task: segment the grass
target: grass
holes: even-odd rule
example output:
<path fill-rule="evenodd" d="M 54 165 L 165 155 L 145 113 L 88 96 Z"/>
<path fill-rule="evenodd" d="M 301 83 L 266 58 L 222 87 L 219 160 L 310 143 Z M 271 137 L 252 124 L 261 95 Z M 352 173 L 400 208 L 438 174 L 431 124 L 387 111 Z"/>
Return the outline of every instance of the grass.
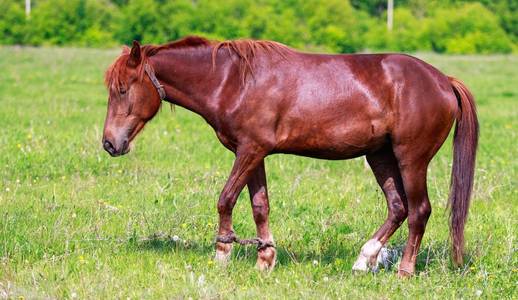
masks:
<path fill-rule="evenodd" d="M 474 195 L 466 231 L 467 252 L 465 268 L 455 269 L 450 262 L 446 206 L 451 162 L 451 140 L 447 141 L 429 168 L 429 188 L 433 211 L 418 259 L 417 276 L 407 280 L 398 280 L 394 269 L 356 277 L 350 270 L 361 246 L 385 219 L 385 201 L 370 171 L 361 159 L 335 162 L 280 155 L 269 157 L 266 162 L 271 200 L 271 226 L 278 245 L 278 264 L 274 272 L 264 275 L 254 268 L 256 254 L 253 248 L 235 247 L 231 264 L 225 270 L 213 263 L 213 242 L 217 223 L 216 200 L 230 170 L 233 155 L 221 146 L 209 126 L 199 117 L 181 108 L 172 112 L 166 105 L 137 140 L 135 149 L 128 156 L 113 159 L 100 146 L 107 95 L 102 83 L 104 70 L 119 52 L 111 50 L 0 47 L 0 266 L 0 297 L 49 298 L 338 298 L 396 299 L 401 298 L 516 298 L 518 281 L 517 233 L 518 207 L 517 183 L 518 75 L 518 56 L 458 56 L 418 55 L 445 72 L 464 80 L 476 95 L 481 125 L 481 137 Z M 242 193 L 234 213 L 236 232 L 243 237 L 252 237 L 255 232 L 247 193 Z M 407 239 L 406 222 L 388 243 L 391 248 L 401 248 Z"/>

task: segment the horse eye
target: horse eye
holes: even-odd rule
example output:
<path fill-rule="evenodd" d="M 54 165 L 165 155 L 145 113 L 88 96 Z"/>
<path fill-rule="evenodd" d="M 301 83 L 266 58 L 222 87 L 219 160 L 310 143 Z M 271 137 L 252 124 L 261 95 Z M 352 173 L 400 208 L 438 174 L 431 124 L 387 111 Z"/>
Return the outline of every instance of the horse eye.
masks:
<path fill-rule="evenodd" d="M 122 87 L 121 87 L 119 91 L 121 95 L 127 94 L 126 93 L 126 89 Z"/>

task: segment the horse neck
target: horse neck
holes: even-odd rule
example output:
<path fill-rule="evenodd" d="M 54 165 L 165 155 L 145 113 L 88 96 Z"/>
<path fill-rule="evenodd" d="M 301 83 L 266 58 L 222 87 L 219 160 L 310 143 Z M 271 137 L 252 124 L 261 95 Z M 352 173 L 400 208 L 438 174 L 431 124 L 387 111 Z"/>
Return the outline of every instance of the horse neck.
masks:
<path fill-rule="evenodd" d="M 214 125 L 217 115 L 216 111 L 217 107 L 217 94 L 223 86 L 229 70 L 229 64 L 224 63 L 215 68 L 212 63 L 212 47 L 206 47 L 187 49 L 174 49 L 164 50 L 149 58 L 149 62 L 152 66 L 158 79 L 165 89 L 167 96 L 166 101 L 185 108 L 202 116 L 209 124 Z"/>

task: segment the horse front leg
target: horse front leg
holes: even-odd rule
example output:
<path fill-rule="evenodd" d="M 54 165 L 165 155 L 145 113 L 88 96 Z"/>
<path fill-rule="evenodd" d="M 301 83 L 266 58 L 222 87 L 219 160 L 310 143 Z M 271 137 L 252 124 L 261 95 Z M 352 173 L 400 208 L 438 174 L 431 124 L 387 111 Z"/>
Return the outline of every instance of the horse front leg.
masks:
<path fill-rule="evenodd" d="M 232 248 L 232 243 L 235 238 L 232 226 L 232 211 L 238 197 L 244 186 L 250 179 L 253 172 L 263 160 L 264 155 L 258 151 L 246 149 L 239 149 L 236 153 L 236 158 L 230 175 L 220 196 L 217 207 L 219 215 L 219 227 L 216 245 L 216 253 L 215 257 L 216 261 L 226 264 L 229 260 Z"/>
<path fill-rule="evenodd" d="M 276 261 L 276 250 L 274 246 L 274 240 L 269 228 L 269 202 L 267 189 L 265 169 L 264 164 L 264 160 L 261 160 L 260 164 L 254 171 L 248 183 L 248 186 L 253 213 L 254 220 L 256 224 L 257 237 L 259 238 L 261 242 L 258 246 L 257 268 L 260 270 L 271 270 L 274 268 Z"/>

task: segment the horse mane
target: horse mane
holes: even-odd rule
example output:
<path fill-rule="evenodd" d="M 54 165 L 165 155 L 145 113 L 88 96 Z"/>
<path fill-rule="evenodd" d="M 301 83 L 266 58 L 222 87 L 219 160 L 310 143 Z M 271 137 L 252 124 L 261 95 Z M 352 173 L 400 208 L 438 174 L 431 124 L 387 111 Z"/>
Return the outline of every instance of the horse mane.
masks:
<path fill-rule="evenodd" d="M 141 63 L 137 68 L 137 72 L 141 81 L 144 75 L 143 66 L 149 58 L 164 50 L 176 49 L 193 50 L 203 48 L 212 47 L 211 57 L 214 70 L 216 67 L 216 59 L 219 50 L 226 49 L 230 55 L 237 55 L 239 72 L 243 85 L 248 75 L 253 75 L 254 67 L 254 59 L 260 54 L 264 54 L 270 56 L 277 56 L 283 59 L 287 59 L 288 55 L 294 51 L 287 46 L 277 42 L 264 40 L 243 39 L 222 41 L 214 41 L 198 36 L 189 36 L 175 41 L 160 45 L 145 45 L 141 47 L 142 59 Z M 105 85 L 109 87 L 114 84 L 117 89 L 120 88 L 121 83 L 119 79 L 121 71 L 125 67 L 129 57 L 130 49 L 125 46 L 122 53 L 116 60 L 107 70 L 105 76 Z"/>
<path fill-rule="evenodd" d="M 142 51 L 144 54 L 144 56 L 150 57 L 163 50 L 174 49 L 185 49 L 198 48 L 212 45 L 214 42 L 207 39 L 203 37 L 195 36 L 188 36 L 181 39 L 164 44 L 160 45 L 146 45 L 142 47 Z"/>
<path fill-rule="evenodd" d="M 225 41 L 216 43 L 212 50 L 212 60 L 213 70 L 216 66 L 216 57 L 219 50 L 223 48 L 227 49 L 230 56 L 233 52 L 238 58 L 239 73 L 243 84 L 244 85 L 247 75 L 253 75 L 254 67 L 254 60 L 258 54 L 264 54 L 270 56 L 277 56 L 283 59 L 288 59 L 289 54 L 293 53 L 293 50 L 285 45 L 277 42 L 264 40 L 239 39 L 237 40 Z"/>

